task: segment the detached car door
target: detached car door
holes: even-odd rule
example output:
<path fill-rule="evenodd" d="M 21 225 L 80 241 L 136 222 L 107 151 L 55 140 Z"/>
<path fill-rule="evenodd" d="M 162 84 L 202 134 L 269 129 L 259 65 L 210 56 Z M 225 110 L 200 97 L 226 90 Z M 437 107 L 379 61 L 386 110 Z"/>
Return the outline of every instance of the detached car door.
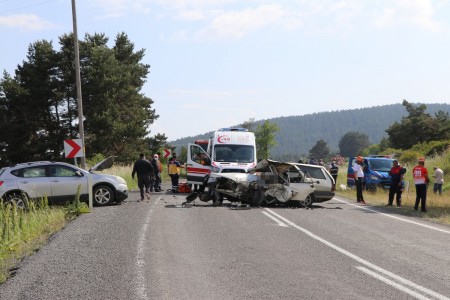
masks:
<path fill-rule="evenodd" d="M 196 144 L 188 144 L 187 159 L 187 182 L 190 184 L 195 184 L 202 185 L 204 179 L 206 175 L 210 173 L 210 165 L 211 161 L 209 157 L 202 147 Z"/>
<path fill-rule="evenodd" d="M 56 164 L 49 166 L 50 181 L 52 194 L 52 203 L 59 203 L 74 200 L 80 186 L 80 200 L 86 200 L 88 196 L 88 187 L 87 178 L 84 173 L 77 169 L 69 166 Z"/>

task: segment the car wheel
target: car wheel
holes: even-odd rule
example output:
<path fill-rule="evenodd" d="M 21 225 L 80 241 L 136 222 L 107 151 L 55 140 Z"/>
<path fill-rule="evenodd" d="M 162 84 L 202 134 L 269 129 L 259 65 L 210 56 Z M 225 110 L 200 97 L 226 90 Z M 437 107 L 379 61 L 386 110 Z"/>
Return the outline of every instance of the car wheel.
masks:
<path fill-rule="evenodd" d="M 212 198 L 213 202 L 213 206 L 220 206 L 222 205 L 222 201 L 223 199 L 219 193 L 220 192 L 218 192 L 214 190 L 213 193 Z"/>
<path fill-rule="evenodd" d="M 259 188 L 259 189 L 253 191 L 252 198 L 252 206 L 257 207 L 259 207 L 264 199 L 264 195 L 263 191 Z"/>
<path fill-rule="evenodd" d="M 94 205 L 101 206 L 107 205 L 113 202 L 114 200 L 114 193 L 112 189 L 108 186 L 104 185 L 101 185 L 94 188 L 93 197 L 93 199 Z"/>
<path fill-rule="evenodd" d="M 27 198 L 25 194 L 15 193 L 11 193 L 13 194 L 9 194 L 6 198 L 7 198 L 7 203 L 12 204 L 10 205 L 15 205 L 20 209 L 26 209 L 27 207 Z"/>
<path fill-rule="evenodd" d="M 374 184 L 370 184 L 366 186 L 366 190 L 371 193 L 375 193 L 377 190 L 377 186 Z"/>
<path fill-rule="evenodd" d="M 305 207 L 311 207 L 314 202 L 314 196 L 313 194 L 309 194 L 306 198 L 305 200 L 300 201 L 300 204 Z"/>

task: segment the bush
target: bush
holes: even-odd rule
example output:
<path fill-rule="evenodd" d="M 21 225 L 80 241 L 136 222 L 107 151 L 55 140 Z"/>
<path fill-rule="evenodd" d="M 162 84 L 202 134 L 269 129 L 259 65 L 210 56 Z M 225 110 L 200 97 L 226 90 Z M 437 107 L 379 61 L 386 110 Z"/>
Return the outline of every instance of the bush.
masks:
<path fill-rule="evenodd" d="M 400 162 L 405 163 L 411 163 L 413 164 L 417 162 L 418 157 L 422 156 L 419 152 L 412 150 L 407 150 L 403 152 L 399 158 Z"/>
<path fill-rule="evenodd" d="M 442 154 L 449 148 L 450 144 L 450 140 L 446 140 L 444 141 L 433 141 L 426 143 L 420 143 L 413 146 L 410 150 L 418 152 L 422 154 L 421 156 L 431 156 L 440 155 Z"/>

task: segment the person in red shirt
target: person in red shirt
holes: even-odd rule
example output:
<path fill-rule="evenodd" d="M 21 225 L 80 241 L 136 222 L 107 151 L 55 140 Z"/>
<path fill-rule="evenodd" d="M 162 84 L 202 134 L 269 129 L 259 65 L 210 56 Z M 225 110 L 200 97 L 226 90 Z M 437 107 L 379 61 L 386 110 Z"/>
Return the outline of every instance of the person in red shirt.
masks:
<path fill-rule="evenodd" d="M 388 203 L 386 206 L 392 206 L 394 197 L 395 194 L 396 196 L 396 201 L 397 207 L 401 207 L 401 200 L 403 181 L 403 176 L 406 170 L 402 167 L 399 165 L 398 160 L 394 160 L 393 162 L 393 166 L 390 171 L 389 174 L 391 177 L 391 181 L 389 190 L 389 194 Z"/>
<path fill-rule="evenodd" d="M 416 200 L 414 208 L 417 212 L 418 208 L 419 202 L 421 203 L 421 212 L 427 212 L 426 206 L 427 190 L 427 186 L 430 181 L 428 174 L 428 170 L 424 166 L 425 160 L 422 156 L 418 161 L 418 165 L 412 169 L 413 177 L 416 189 Z"/>

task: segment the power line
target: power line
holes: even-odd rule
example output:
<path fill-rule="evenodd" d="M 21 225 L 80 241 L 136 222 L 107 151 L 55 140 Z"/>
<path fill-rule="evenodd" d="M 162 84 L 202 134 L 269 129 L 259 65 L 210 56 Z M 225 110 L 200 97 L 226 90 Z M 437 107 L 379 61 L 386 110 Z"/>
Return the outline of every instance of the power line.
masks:
<path fill-rule="evenodd" d="M 35 6 L 46 4 L 57 1 L 58 0 L 50 0 L 42 2 L 41 2 L 24 6 L 11 9 L 8 10 L 0 11 L 0 14 L 6 13 L 10 12 L 24 9 Z M 13 0 L 2 0 L 4 1 L 0 1 L 0 3 L 4 3 Z"/>

